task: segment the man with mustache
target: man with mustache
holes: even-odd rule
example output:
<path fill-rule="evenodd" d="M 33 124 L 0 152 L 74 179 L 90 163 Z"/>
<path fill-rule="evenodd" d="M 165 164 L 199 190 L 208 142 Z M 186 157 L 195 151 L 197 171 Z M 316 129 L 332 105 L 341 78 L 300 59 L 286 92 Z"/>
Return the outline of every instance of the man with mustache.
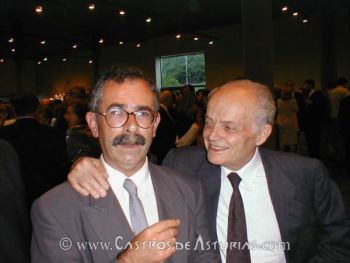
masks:
<path fill-rule="evenodd" d="M 90 110 L 85 117 L 94 136 L 98 138 L 102 150 L 101 161 L 109 176 L 108 183 L 110 188 L 105 197 L 97 200 L 79 195 L 66 183 L 59 186 L 48 192 L 35 202 L 32 209 L 33 234 L 32 243 L 32 263 L 61 262 L 109 262 L 128 263 L 133 262 L 152 263 L 171 262 L 175 263 L 198 262 L 219 262 L 218 258 L 210 248 L 207 219 L 203 193 L 199 180 L 185 176 L 166 168 L 149 163 L 146 156 L 160 120 L 158 113 L 159 105 L 157 88 L 138 69 L 130 67 L 113 67 L 101 76 L 92 93 Z M 195 246 L 199 240 L 207 246 Z"/>
<path fill-rule="evenodd" d="M 198 147 L 190 147 L 171 151 L 162 164 L 175 168 L 179 171 L 186 172 L 189 176 L 200 178 L 203 182 L 212 239 L 222 244 L 246 244 L 250 246 L 219 247 L 222 262 L 231 263 L 237 262 L 242 263 L 268 263 L 341 262 L 349 262 L 350 254 L 350 219 L 337 186 L 329 177 L 325 168 L 318 160 L 287 153 L 273 151 L 260 147 L 271 134 L 276 109 L 274 100 L 267 86 L 248 80 L 235 80 L 216 88 L 209 96 L 205 125 L 203 135 L 206 149 Z M 101 195 L 105 186 L 103 178 L 107 177 L 96 159 L 84 159 L 70 173 L 69 179 L 75 189 L 83 194 Z"/>

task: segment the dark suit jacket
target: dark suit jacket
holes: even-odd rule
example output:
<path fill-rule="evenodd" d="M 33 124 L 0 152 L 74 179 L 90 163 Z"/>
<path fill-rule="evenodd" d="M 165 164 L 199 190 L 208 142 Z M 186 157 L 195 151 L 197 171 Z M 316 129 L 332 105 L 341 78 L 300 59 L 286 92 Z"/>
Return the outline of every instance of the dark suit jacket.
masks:
<path fill-rule="evenodd" d="M 326 97 L 321 90 L 315 90 L 312 94 L 306 101 L 306 102 L 303 114 L 305 132 L 311 133 L 317 135 L 321 134 L 321 129 L 327 119 L 329 112 L 329 104 Z"/>
<path fill-rule="evenodd" d="M 155 138 L 153 140 L 152 144 L 149 151 L 157 157 L 157 163 L 161 163 L 168 152 L 171 148 L 175 148 L 176 134 L 176 124 L 173 117 L 163 108 L 161 107 L 159 111 L 161 119 L 160 123 L 157 129 L 157 134 Z"/>
<path fill-rule="evenodd" d="M 12 146 L 7 141 L 0 140 L 0 205 L 1 209 L 0 218 L 0 262 L 22 263 L 26 263 L 30 261 L 29 252 L 30 237 L 29 218 L 25 200 L 25 193 L 20 171 L 18 158 Z"/>
<path fill-rule="evenodd" d="M 65 138 L 65 134 L 51 127 L 41 125 L 37 120 L 30 118 L 16 120 L 14 124 L 0 128 L 0 138 L 6 140 L 12 144 L 18 155 L 21 167 L 24 185 L 26 190 L 28 204 L 30 205 L 33 200 L 42 194 L 65 180 L 67 172 L 67 159 Z"/>
<path fill-rule="evenodd" d="M 260 148 L 259 150 L 265 171 L 271 198 L 281 234 L 282 241 L 290 243 L 290 250 L 285 251 L 287 262 L 350 262 L 350 219 L 342 200 L 338 187 L 331 181 L 325 168 L 318 160 L 280 152 L 276 152 Z M 213 240 L 217 239 L 216 230 L 216 219 L 220 187 L 221 170 L 219 166 L 212 165 L 207 161 L 205 148 L 200 147 L 190 147 L 170 151 L 162 164 L 202 179 L 207 202 L 211 235 Z M 320 234 L 320 242 L 316 235 Z M 322 232 L 317 231 L 320 227 Z"/>
<path fill-rule="evenodd" d="M 83 197 L 72 189 L 65 183 L 53 189 L 34 202 L 32 209 L 33 234 L 31 251 L 33 263 L 62 262 L 94 262 L 98 263 L 109 262 L 114 262 L 117 256 L 125 245 L 133 238 L 133 233 L 121 208 L 112 190 L 108 190 L 107 197 L 95 200 L 91 197 Z M 160 220 L 172 218 L 177 218 L 181 220 L 177 240 L 183 244 L 189 241 L 192 243 L 197 241 L 198 236 L 202 237 L 205 243 L 208 239 L 208 225 L 202 187 L 199 180 L 181 175 L 167 168 L 154 165 L 149 163 L 150 172 L 155 192 Z M 212 250 L 196 251 L 183 249 L 177 251 L 168 262 L 178 263 L 195 262 L 220 262 Z M 89 242 L 103 242 L 108 245 L 108 249 L 78 248 L 77 243 Z M 70 249 L 61 249 L 59 245 L 61 238 L 69 238 L 73 243 Z M 69 241 L 61 241 L 62 246 L 68 245 Z"/>

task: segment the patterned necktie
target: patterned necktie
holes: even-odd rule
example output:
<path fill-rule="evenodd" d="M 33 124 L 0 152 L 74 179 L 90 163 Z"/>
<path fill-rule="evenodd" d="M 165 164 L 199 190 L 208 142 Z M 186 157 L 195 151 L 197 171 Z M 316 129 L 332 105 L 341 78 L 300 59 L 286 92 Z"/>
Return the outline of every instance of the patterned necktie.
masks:
<path fill-rule="evenodd" d="M 233 191 L 230 202 L 229 209 L 228 228 L 227 239 L 228 245 L 226 257 L 226 263 L 250 263 L 250 253 L 248 247 L 246 222 L 245 217 L 244 208 L 242 198 L 238 187 L 241 179 L 237 173 L 230 173 L 228 176 L 233 189 Z"/>
<path fill-rule="evenodd" d="M 129 194 L 129 209 L 131 225 L 134 233 L 136 235 L 141 232 L 146 228 L 148 227 L 148 225 L 144 210 L 142 203 L 137 194 L 137 187 L 133 181 L 129 179 L 125 179 L 123 186 Z"/>

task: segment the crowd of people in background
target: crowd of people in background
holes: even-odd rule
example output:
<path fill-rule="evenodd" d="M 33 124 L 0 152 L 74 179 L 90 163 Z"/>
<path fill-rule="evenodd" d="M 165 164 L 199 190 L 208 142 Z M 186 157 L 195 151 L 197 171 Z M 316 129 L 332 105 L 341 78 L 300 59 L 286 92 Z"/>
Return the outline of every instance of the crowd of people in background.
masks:
<path fill-rule="evenodd" d="M 97 139 L 92 134 L 87 124 L 85 116 L 89 110 L 90 94 L 84 87 L 74 87 L 67 92 L 62 100 L 38 99 L 36 95 L 31 93 L 19 94 L 13 97 L 7 102 L 0 102 L 0 139 L 5 140 L 11 144 L 18 157 L 25 191 L 23 191 L 28 211 L 33 201 L 42 194 L 56 185 L 64 181 L 71 166 L 79 157 L 86 156 L 98 158 L 102 152 Z M 275 123 L 277 148 L 282 151 L 287 151 L 301 153 L 315 158 L 330 157 L 343 167 L 342 175 L 350 177 L 350 93 L 347 80 L 341 76 L 334 84 L 328 85 L 326 89 L 317 89 L 312 79 L 305 80 L 300 87 L 289 81 L 279 88 L 273 89 L 277 108 Z M 157 132 L 149 151 L 148 158 L 152 163 L 161 164 L 169 151 L 174 148 L 178 148 L 194 145 L 204 145 L 202 133 L 204 129 L 208 98 L 210 94 L 210 89 L 196 88 L 191 85 L 185 85 L 178 91 L 167 88 L 160 91 L 160 107 L 159 112 L 161 119 Z M 308 150 L 304 153 L 300 148 L 304 139 Z"/>
<path fill-rule="evenodd" d="M 331 83 L 324 89 L 316 89 L 315 82 L 311 79 L 305 80 L 299 88 L 291 81 L 286 82 L 281 88 L 275 89 L 275 93 L 277 109 L 276 125 L 278 132 L 278 146 L 279 150 L 296 152 L 316 158 L 320 158 L 329 157 L 345 168 L 341 173 L 344 175 L 349 173 L 349 168 L 345 166 L 349 163 L 349 138 L 350 134 L 349 123 L 350 117 L 349 104 L 350 90 L 349 92 L 348 82 L 344 77 L 340 77 L 335 83 Z M 301 149 L 303 142 L 306 142 L 306 149 Z"/>
<path fill-rule="evenodd" d="M 336 82 L 331 83 L 324 89 L 318 89 L 312 79 L 305 80 L 301 85 L 296 85 L 291 81 L 287 81 L 283 86 L 273 88 L 277 107 L 276 124 L 277 138 L 276 142 L 278 150 L 295 152 L 317 158 L 328 156 L 345 165 L 349 162 L 349 136 L 350 132 L 349 123 L 349 98 L 350 93 L 347 80 L 341 76 Z M 205 120 L 207 101 L 210 90 L 203 88 L 196 88 L 191 85 L 185 85 L 176 90 L 169 88 L 161 89 L 160 96 L 160 113 L 162 121 L 158 130 L 157 135 L 150 149 L 149 156 L 153 162 L 160 164 L 169 150 L 173 148 L 178 148 L 193 145 L 203 144 L 202 132 Z M 97 139 L 93 137 L 87 125 L 85 118 L 90 98 L 89 90 L 78 86 L 70 89 L 65 95 L 63 100 L 57 99 L 42 99 L 35 110 L 34 118 L 42 125 L 54 127 L 66 135 L 66 149 L 68 161 L 68 166 L 81 156 L 88 156 L 97 157 L 101 152 L 98 145 Z M 17 117 L 12 101 L 0 103 L 0 127 L 13 124 Z M 345 168 L 344 173 L 348 173 L 349 168 Z"/>

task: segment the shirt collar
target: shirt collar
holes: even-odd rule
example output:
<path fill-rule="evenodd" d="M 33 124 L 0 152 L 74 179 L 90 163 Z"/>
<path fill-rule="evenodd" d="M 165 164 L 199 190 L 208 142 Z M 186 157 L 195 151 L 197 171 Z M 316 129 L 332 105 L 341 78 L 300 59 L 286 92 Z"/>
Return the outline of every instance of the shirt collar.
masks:
<path fill-rule="evenodd" d="M 109 176 L 108 181 L 112 180 L 117 183 L 120 187 L 122 187 L 124 182 L 127 178 L 132 180 L 136 185 L 138 189 L 141 189 L 142 187 L 148 179 L 150 175 L 149 174 L 148 164 L 148 160 L 147 156 L 145 162 L 143 165 L 140 169 L 131 176 L 127 176 L 123 173 L 115 169 L 108 164 L 104 159 L 102 153 L 100 157 L 101 161 L 105 168 Z"/>
<path fill-rule="evenodd" d="M 225 167 L 221 166 L 221 180 L 223 181 L 227 176 L 229 173 L 234 172 L 238 174 L 242 180 L 241 183 L 243 183 L 248 189 L 252 184 L 254 179 L 260 170 L 259 167 L 262 163 L 261 159 L 260 154 L 257 147 L 253 156 L 251 160 L 241 168 L 237 171 L 233 171 Z"/>

